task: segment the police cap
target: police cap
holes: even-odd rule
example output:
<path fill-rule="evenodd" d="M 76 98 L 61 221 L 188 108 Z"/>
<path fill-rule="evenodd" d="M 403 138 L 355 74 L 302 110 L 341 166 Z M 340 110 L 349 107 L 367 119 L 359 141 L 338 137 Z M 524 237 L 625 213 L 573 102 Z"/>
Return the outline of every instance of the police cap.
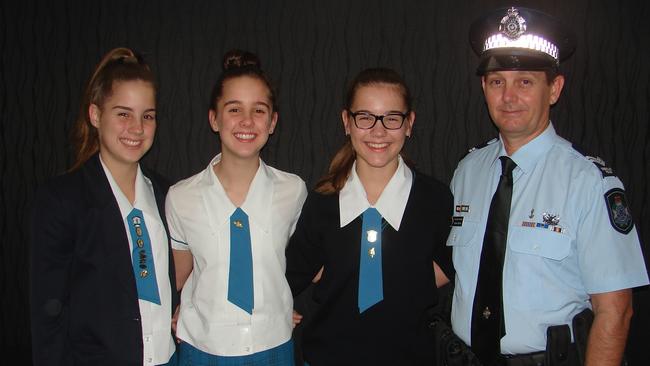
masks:
<path fill-rule="evenodd" d="M 472 22 L 470 30 L 470 42 L 474 52 L 481 58 L 476 74 L 483 75 L 488 71 L 511 70 L 520 70 L 541 71 L 551 69 L 557 70 L 559 63 L 571 55 L 575 48 L 576 43 L 574 33 L 556 19 L 545 13 L 532 9 L 520 7 L 500 8 Z"/>

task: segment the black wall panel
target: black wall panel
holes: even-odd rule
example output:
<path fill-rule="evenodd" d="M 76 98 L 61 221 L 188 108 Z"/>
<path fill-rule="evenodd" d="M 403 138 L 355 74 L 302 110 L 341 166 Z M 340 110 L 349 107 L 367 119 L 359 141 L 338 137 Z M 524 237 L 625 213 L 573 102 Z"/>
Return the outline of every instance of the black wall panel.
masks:
<path fill-rule="evenodd" d="M 27 233 L 29 206 L 35 188 L 50 177 L 65 171 L 71 160 L 68 134 L 77 114 L 80 95 L 88 74 L 106 51 L 117 46 L 132 47 L 146 56 L 159 78 L 157 138 L 144 163 L 175 181 L 200 171 L 219 149 L 218 137 L 210 131 L 207 119 L 208 92 L 220 71 L 221 55 L 230 48 L 243 48 L 257 53 L 280 91 L 280 118 L 278 128 L 263 152 L 263 158 L 273 166 L 299 174 L 311 186 L 325 170 L 329 159 L 344 140 L 339 114 L 345 85 L 361 68 L 380 65 L 395 68 L 405 76 L 415 96 L 417 115 L 414 134 L 405 148 L 420 169 L 448 183 L 456 165 L 467 149 L 496 135 L 484 104 L 478 79 L 474 74 L 477 61 L 469 46 L 467 33 L 472 19 L 493 7 L 511 4 L 498 0 L 329 1 L 307 0 L 249 1 L 50 1 L 1 1 L 0 7 L 0 346 L 28 358 L 29 347 Z M 646 252 L 650 241 L 650 52 L 650 5 L 644 1 L 575 0 L 571 1 L 512 1 L 554 14 L 572 26 L 578 35 L 578 49 L 562 67 L 568 78 L 563 95 L 551 113 L 559 134 L 610 162 L 625 184 Z M 632 366 L 648 364 L 641 345 L 650 333 L 650 301 L 647 288 L 637 291 L 629 353 Z"/>

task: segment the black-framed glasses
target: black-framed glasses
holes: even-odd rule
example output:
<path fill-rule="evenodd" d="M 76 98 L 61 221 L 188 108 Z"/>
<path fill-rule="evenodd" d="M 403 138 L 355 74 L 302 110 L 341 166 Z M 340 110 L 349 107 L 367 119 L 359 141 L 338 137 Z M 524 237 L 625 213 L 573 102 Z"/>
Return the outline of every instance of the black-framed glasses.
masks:
<path fill-rule="evenodd" d="M 358 112 L 353 112 L 348 110 L 349 115 L 353 118 L 356 127 L 360 129 L 372 129 L 375 125 L 377 121 L 381 121 L 382 125 L 388 130 L 396 130 L 401 128 L 409 112 L 406 113 L 392 112 L 385 115 L 377 115 L 367 112 L 362 111 Z"/>

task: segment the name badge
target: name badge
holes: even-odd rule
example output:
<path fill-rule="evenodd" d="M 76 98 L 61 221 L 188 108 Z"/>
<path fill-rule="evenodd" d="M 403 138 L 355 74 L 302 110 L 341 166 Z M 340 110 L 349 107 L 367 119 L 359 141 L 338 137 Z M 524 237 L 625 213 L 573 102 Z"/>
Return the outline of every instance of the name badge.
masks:
<path fill-rule="evenodd" d="M 453 216 L 452 219 L 452 226 L 456 226 L 459 227 L 463 225 L 464 216 Z"/>

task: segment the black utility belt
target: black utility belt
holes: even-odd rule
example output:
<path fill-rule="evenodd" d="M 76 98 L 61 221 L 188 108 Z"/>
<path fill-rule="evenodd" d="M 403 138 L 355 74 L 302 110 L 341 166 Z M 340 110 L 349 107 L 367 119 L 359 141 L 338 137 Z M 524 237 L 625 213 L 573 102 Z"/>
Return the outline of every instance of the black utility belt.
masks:
<path fill-rule="evenodd" d="M 565 324 L 561 325 L 551 326 L 547 328 L 547 338 L 546 351 L 517 355 L 503 355 L 501 358 L 501 365 L 506 366 L 565 366 L 584 365 L 585 360 L 586 346 L 590 328 L 593 320 L 593 312 L 589 309 L 585 309 L 572 319 L 574 344 L 572 342 L 571 331 L 569 326 Z"/>
<path fill-rule="evenodd" d="M 549 359 L 549 355 L 547 351 L 543 351 L 525 354 L 509 355 L 502 355 L 500 361 L 500 365 L 505 366 L 543 366 L 566 365 L 577 365 L 577 355 L 575 343 L 570 343 L 566 349 L 566 354 L 561 355 L 554 360 Z"/>
<path fill-rule="evenodd" d="M 572 321 L 573 335 L 573 344 L 570 327 L 566 324 L 547 327 L 547 342 L 545 351 L 518 355 L 503 355 L 497 358 L 496 363 L 500 366 L 571 366 L 584 365 L 588 335 L 593 319 L 593 311 L 586 309 L 574 317 Z M 482 365 L 472 351 L 452 330 L 440 315 L 433 315 L 429 327 L 433 330 L 437 357 L 436 366 L 493 366 L 493 363 Z"/>

